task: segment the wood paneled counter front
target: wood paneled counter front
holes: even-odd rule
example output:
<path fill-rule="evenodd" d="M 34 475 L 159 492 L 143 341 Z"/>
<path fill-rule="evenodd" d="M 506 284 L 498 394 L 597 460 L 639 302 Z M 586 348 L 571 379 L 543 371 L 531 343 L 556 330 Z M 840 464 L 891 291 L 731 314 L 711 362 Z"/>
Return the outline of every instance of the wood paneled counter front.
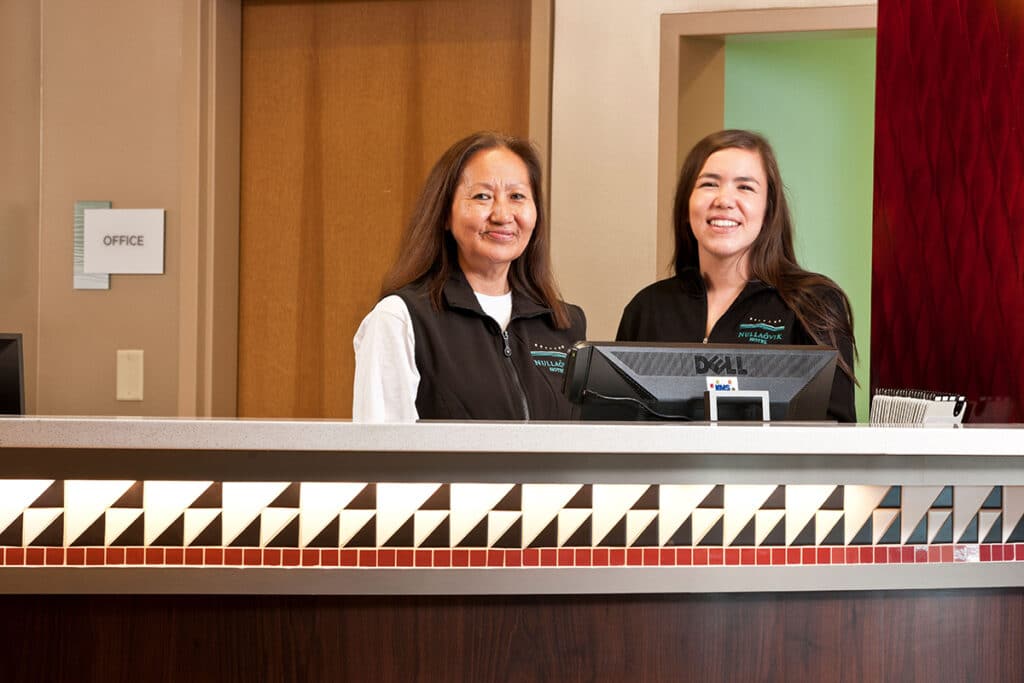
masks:
<path fill-rule="evenodd" d="M 1022 586 L 1024 581 L 1024 430 L 1016 427 L 911 428 L 790 424 L 748 425 L 441 423 L 359 425 L 348 422 L 28 417 L 0 419 L 0 591 L 7 593 L 440 594 L 540 594 L 737 592 Z"/>

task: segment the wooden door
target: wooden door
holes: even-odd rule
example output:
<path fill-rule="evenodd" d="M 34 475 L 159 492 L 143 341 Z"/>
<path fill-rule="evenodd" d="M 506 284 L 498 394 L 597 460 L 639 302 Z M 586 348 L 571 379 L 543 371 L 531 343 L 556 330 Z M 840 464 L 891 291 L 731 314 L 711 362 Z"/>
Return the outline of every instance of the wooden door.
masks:
<path fill-rule="evenodd" d="M 410 208 L 431 165 L 452 142 L 476 130 L 489 128 L 526 136 L 529 112 L 530 0 L 248 1 L 243 3 L 238 415 L 252 417 L 350 417 L 354 360 L 351 340 L 359 322 L 378 299 L 381 278 L 395 256 Z"/>

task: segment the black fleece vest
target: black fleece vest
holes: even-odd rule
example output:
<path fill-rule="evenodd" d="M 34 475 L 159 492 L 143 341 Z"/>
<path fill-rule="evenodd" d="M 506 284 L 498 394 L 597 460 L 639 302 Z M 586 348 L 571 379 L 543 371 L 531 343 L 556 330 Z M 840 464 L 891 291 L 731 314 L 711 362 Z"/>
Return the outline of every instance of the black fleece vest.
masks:
<path fill-rule="evenodd" d="M 566 351 L 572 344 L 585 338 L 585 319 L 581 308 L 569 305 L 572 326 L 565 330 L 555 329 L 550 308 L 513 291 L 511 320 L 504 335 L 497 322 L 485 314 L 462 273 L 456 271 L 444 286 L 441 310 L 434 310 L 424 283 L 414 283 L 396 292 L 408 306 L 415 337 L 415 358 L 420 377 L 416 405 L 420 419 L 559 420 L 572 418 L 572 407 L 562 393 Z"/>

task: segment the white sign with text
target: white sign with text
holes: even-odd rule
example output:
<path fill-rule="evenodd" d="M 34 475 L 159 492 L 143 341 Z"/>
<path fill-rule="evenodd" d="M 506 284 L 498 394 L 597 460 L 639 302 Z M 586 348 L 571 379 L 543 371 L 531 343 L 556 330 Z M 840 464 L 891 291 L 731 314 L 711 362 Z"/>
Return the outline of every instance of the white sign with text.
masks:
<path fill-rule="evenodd" d="M 164 231 L 165 209 L 85 209 L 84 214 L 84 254 L 83 273 L 134 274 L 162 274 L 164 270 Z"/>

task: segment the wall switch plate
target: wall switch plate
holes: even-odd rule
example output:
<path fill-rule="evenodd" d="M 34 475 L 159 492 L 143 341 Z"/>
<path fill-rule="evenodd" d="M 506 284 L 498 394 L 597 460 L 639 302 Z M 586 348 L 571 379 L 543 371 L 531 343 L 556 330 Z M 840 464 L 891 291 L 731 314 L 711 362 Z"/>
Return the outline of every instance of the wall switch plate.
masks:
<path fill-rule="evenodd" d="M 116 399 L 123 401 L 143 401 L 143 378 L 144 374 L 143 357 L 143 350 L 117 350 L 117 359 Z"/>

